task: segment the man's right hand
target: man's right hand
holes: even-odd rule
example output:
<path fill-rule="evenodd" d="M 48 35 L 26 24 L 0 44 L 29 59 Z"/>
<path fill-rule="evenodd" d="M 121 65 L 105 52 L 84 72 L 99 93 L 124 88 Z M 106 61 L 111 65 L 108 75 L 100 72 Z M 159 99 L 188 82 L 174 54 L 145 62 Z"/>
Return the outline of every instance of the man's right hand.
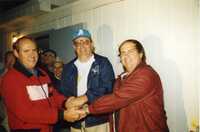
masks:
<path fill-rule="evenodd" d="M 77 107 L 81 108 L 88 100 L 86 95 L 82 95 L 84 96 L 75 97 L 71 96 L 73 97 L 69 97 L 65 104 L 65 108 L 69 109 L 70 108 Z"/>
<path fill-rule="evenodd" d="M 76 107 L 72 107 L 74 108 L 70 108 L 64 111 L 64 120 L 68 121 L 69 122 L 74 122 L 83 118 L 87 115 L 84 110 L 80 110 Z"/>

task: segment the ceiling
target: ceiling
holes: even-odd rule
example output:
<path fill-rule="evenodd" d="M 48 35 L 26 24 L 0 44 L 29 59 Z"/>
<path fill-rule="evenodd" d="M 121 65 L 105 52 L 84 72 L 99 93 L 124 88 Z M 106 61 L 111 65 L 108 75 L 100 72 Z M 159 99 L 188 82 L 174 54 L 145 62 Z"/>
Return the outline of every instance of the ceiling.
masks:
<path fill-rule="evenodd" d="M 18 30 L 23 28 L 27 26 L 31 26 L 33 22 L 37 16 L 45 13 L 49 13 L 56 8 L 60 7 L 64 5 L 72 3 L 77 1 L 79 0 L 0 0 L 0 31 L 9 31 Z M 18 7 L 22 5 L 25 4 L 24 7 L 20 8 Z M 16 10 L 12 10 L 15 8 L 17 8 Z"/>
<path fill-rule="evenodd" d="M 18 6 L 23 4 L 27 2 L 28 1 L 30 0 L 0 0 L 0 12 L 2 13 L 7 11 Z"/>

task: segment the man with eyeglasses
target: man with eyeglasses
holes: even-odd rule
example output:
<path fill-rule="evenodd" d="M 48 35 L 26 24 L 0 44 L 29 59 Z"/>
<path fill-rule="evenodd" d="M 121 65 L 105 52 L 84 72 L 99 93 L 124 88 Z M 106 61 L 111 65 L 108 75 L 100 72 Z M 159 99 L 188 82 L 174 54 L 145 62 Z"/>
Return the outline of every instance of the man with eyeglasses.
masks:
<path fill-rule="evenodd" d="M 93 42 L 91 36 L 88 30 L 80 29 L 74 33 L 73 38 L 73 47 L 76 53 L 77 57 L 70 62 L 64 66 L 64 69 L 62 75 L 61 83 L 61 87 L 60 91 L 66 96 L 75 96 L 69 102 L 68 100 L 66 107 L 70 108 L 71 107 L 76 107 L 81 108 L 84 103 L 89 104 L 93 102 L 98 98 L 104 95 L 112 92 L 112 90 L 114 79 L 114 72 L 111 64 L 107 58 L 96 54 L 95 55 Z M 110 128 L 108 124 L 108 114 L 104 114 L 106 115 L 89 116 L 79 121 L 73 123 L 71 128 L 71 132 L 108 132 Z"/>

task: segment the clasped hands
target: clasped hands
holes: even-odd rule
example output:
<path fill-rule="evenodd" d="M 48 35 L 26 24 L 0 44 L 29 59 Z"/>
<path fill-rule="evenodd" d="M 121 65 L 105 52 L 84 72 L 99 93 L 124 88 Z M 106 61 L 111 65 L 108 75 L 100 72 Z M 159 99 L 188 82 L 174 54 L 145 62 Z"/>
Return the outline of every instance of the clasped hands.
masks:
<path fill-rule="evenodd" d="M 87 96 L 83 95 L 84 96 L 74 97 L 69 97 L 67 101 L 65 102 L 65 106 L 66 110 L 64 112 L 64 120 L 68 121 L 69 122 L 74 122 L 78 120 L 80 120 L 85 117 L 86 117 L 88 112 L 87 112 L 85 108 L 87 107 L 86 101 L 87 103 L 88 99 L 87 101 Z"/>

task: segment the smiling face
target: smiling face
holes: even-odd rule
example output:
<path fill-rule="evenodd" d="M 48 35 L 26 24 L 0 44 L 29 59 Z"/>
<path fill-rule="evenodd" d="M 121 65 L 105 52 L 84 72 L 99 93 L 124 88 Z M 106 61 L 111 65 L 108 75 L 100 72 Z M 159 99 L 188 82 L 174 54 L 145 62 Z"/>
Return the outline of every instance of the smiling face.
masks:
<path fill-rule="evenodd" d="M 19 43 L 19 47 L 18 51 L 16 48 L 14 51 L 15 56 L 16 56 L 20 63 L 24 65 L 24 67 L 30 70 L 33 70 L 38 60 L 38 55 L 37 48 L 35 42 L 34 42 L 31 40 L 26 38 L 19 41 L 22 41 L 20 42 Z"/>
<path fill-rule="evenodd" d="M 123 43 L 120 47 L 119 52 L 120 50 L 120 57 L 122 65 L 125 67 L 126 72 L 131 73 L 137 66 L 142 60 L 143 53 L 139 53 L 135 46 L 135 44 L 130 42 L 127 42 Z"/>
<path fill-rule="evenodd" d="M 74 48 L 76 52 L 78 58 L 81 59 L 85 59 L 87 60 L 92 54 L 94 47 L 93 49 L 93 45 L 90 39 L 85 37 L 80 37 L 74 40 Z"/>

